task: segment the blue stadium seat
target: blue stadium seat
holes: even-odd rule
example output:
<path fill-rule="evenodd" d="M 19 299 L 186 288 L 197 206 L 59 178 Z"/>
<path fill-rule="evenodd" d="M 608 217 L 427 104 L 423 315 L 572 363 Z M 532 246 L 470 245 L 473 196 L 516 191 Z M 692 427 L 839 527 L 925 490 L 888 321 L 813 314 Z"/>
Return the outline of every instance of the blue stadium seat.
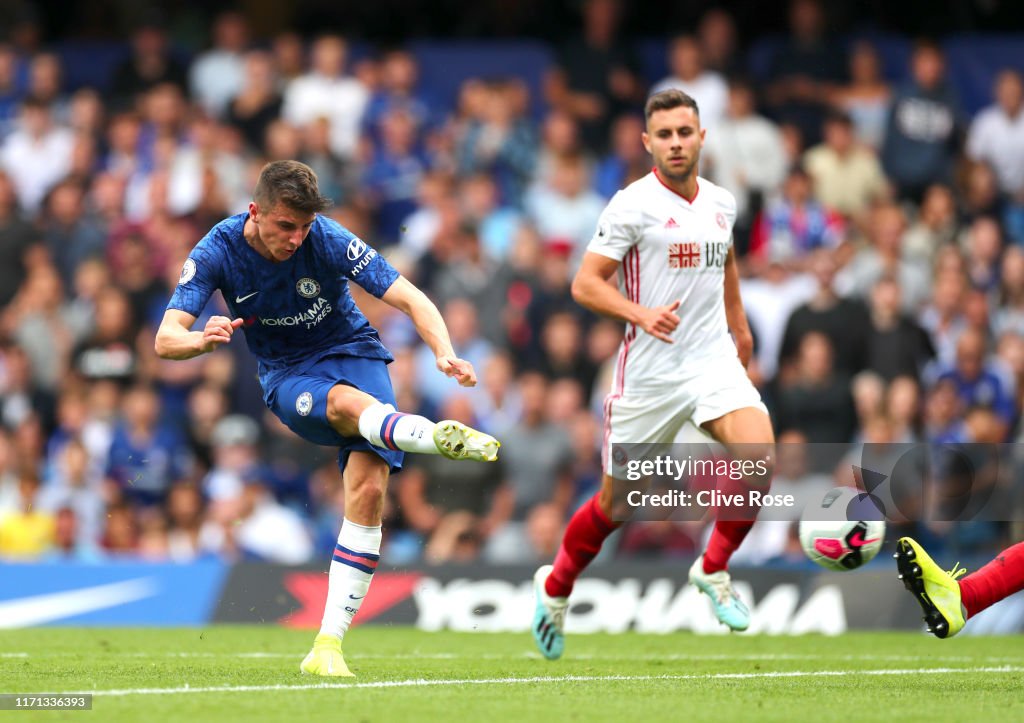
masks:
<path fill-rule="evenodd" d="M 951 36 L 943 45 L 947 55 L 947 65 L 950 76 L 959 93 L 966 111 L 972 115 L 985 106 L 992 103 L 992 84 L 996 74 L 1003 68 L 1013 68 L 1024 73 L 1024 35 L 1018 34 L 992 35 L 965 35 Z"/>
<path fill-rule="evenodd" d="M 449 42 L 427 41 L 414 41 L 407 46 L 420 62 L 422 83 L 446 107 L 453 108 L 457 106 L 458 91 L 464 81 L 471 78 L 485 78 L 516 77 L 526 81 L 531 97 L 531 114 L 539 119 L 544 113 L 543 84 L 544 74 L 553 63 L 553 56 L 547 45 L 538 41 L 499 41 L 455 41 Z"/>

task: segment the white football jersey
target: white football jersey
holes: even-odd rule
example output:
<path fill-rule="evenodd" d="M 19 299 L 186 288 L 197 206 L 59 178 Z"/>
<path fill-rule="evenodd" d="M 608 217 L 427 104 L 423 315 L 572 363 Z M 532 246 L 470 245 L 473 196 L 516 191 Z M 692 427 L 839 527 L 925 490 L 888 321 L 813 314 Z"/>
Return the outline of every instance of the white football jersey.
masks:
<path fill-rule="evenodd" d="M 697 369 L 717 359 L 736 357 L 737 351 L 728 330 L 724 300 L 724 271 L 726 258 L 732 244 L 732 230 L 737 212 L 733 194 L 703 178 L 698 178 L 698 191 L 692 202 L 665 186 L 654 171 L 615 194 L 603 212 L 587 250 L 620 261 L 619 288 L 628 299 L 649 308 L 681 302 L 676 312 L 681 321 L 672 335 L 674 344 L 668 344 L 627 323 L 613 382 L 613 393 L 657 394 L 669 385 L 692 376 Z"/>

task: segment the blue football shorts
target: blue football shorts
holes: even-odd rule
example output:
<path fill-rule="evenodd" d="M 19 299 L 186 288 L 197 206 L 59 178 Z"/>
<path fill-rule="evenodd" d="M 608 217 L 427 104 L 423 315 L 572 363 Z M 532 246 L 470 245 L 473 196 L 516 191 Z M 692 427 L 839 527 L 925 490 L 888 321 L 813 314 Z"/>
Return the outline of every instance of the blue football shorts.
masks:
<path fill-rule="evenodd" d="M 385 360 L 350 356 L 331 356 L 320 361 L 300 374 L 286 376 L 265 392 L 265 401 L 273 413 L 287 426 L 302 438 L 315 444 L 339 447 L 338 464 L 343 472 L 352 451 L 372 451 L 388 463 L 392 473 L 399 471 L 403 466 L 404 453 L 375 446 L 361 436 L 349 437 L 343 436 L 330 425 L 327 418 L 328 393 L 336 384 L 346 384 L 367 393 L 382 403 L 395 405 L 395 398 Z"/>

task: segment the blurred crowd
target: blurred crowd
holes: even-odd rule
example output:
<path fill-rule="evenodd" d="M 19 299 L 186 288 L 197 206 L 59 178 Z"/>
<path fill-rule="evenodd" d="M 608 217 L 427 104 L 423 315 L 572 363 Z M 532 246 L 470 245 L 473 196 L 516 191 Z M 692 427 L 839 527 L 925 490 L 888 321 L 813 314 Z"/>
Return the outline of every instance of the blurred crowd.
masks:
<path fill-rule="evenodd" d="M 65 89 L 59 55 L 11 39 L 0 51 L 0 558 L 98 560 L 126 555 L 186 562 L 204 555 L 295 563 L 326 560 L 344 513 L 335 450 L 305 444 L 263 409 L 254 364 L 240 339 L 215 353 L 184 362 L 162 361 L 153 352 L 153 335 L 189 250 L 215 222 L 246 209 L 258 171 L 269 160 L 294 157 L 312 166 L 336 205 L 330 215 L 376 247 L 435 300 L 447 321 L 456 350 L 476 366 L 481 384 L 469 391 L 440 375 L 407 318 L 353 287 L 358 302 L 396 357 L 390 369 L 401 410 L 478 425 L 503 440 L 499 464 L 452 463 L 439 457 L 411 456 L 389 487 L 384 556 L 391 563 L 460 561 L 529 562 L 553 557 L 570 512 L 599 487 L 602 406 L 623 329 L 586 313 L 570 299 L 570 279 L 610 195 L 651 170 L 640 139 L 647 93 L 676 86 L 697 98 L 707 136 L 700 173 L 736 194 L 738 206 L 735 246 L 757 351 L 750 368 L 783 442 L 1006 442 L 1018 440 L 1024 373 L 1024 90 L 1018 68 L 999 72 L 988 107 L 970 117 L 948 81 L 942 46 L 918 41 L 898 75 L 886 75 L 872 43 L 832 38 L 816 0 L 792 1 L 789 33 L 762 68 L 751 69 L 729 13 L 715 9 L 667 45 L 669 76 L 654 82 L 642 76 L 619 27 L 615 0 L 583 2 L 581 31 L 557 47 L 540 98 L 515 74 L 467 79 L 453 107 L 422 83 L 416 55 L 401 47 L 384 48 L 353 61 L 342 35 L 252 37 L 246 16 L 228 11 L 211 20 L 209 47 L 183 62 L 161 22 L 143 22 L 131 36 L 130 53 L 104 88 Z M 634 525 L 605 545 L 608 556 L 691 556 L 703 545 L 706 521 Z M 1014 531 L 1002 524 L 921 524 L 917 535 L 970 552 L 1002 544 Z M 767 525 L 740 551 L 755 561 L 799 558 L 791 526 Z M 780 458 L 781 485 L 832 476 L 791 455 Z"/>

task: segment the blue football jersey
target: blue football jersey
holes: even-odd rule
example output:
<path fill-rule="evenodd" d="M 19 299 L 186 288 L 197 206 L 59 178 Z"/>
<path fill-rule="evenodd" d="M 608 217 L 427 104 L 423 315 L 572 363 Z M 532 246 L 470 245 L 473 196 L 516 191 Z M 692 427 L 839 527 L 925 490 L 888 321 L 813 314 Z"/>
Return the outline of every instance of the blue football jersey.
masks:
<path fill-rule="evenodd" d="M 214 291 L 220 289 L 233 318 L 244 319 L 243 331 L 249 348 L 258 359 L 261 385 L 267 390 L 267 382 L 281 373 L 294 373 L 330 355 L 344 355 L 393 361 L 393 357 L 381 342 L 378 334 L 355 304 L 347 285 L 352 280 L 374 296 L 381 297 L 400 275 L 378 252 L 332 219 L 317 215 L 305 240 L 293 256 L 276 264 L 257 253 L 247 242 L 242 233 L 248 213 L 237 214 L 219 223 L 194 247 L 184 265 L 179 282 L 167 306 L 198 317 Z"/>

